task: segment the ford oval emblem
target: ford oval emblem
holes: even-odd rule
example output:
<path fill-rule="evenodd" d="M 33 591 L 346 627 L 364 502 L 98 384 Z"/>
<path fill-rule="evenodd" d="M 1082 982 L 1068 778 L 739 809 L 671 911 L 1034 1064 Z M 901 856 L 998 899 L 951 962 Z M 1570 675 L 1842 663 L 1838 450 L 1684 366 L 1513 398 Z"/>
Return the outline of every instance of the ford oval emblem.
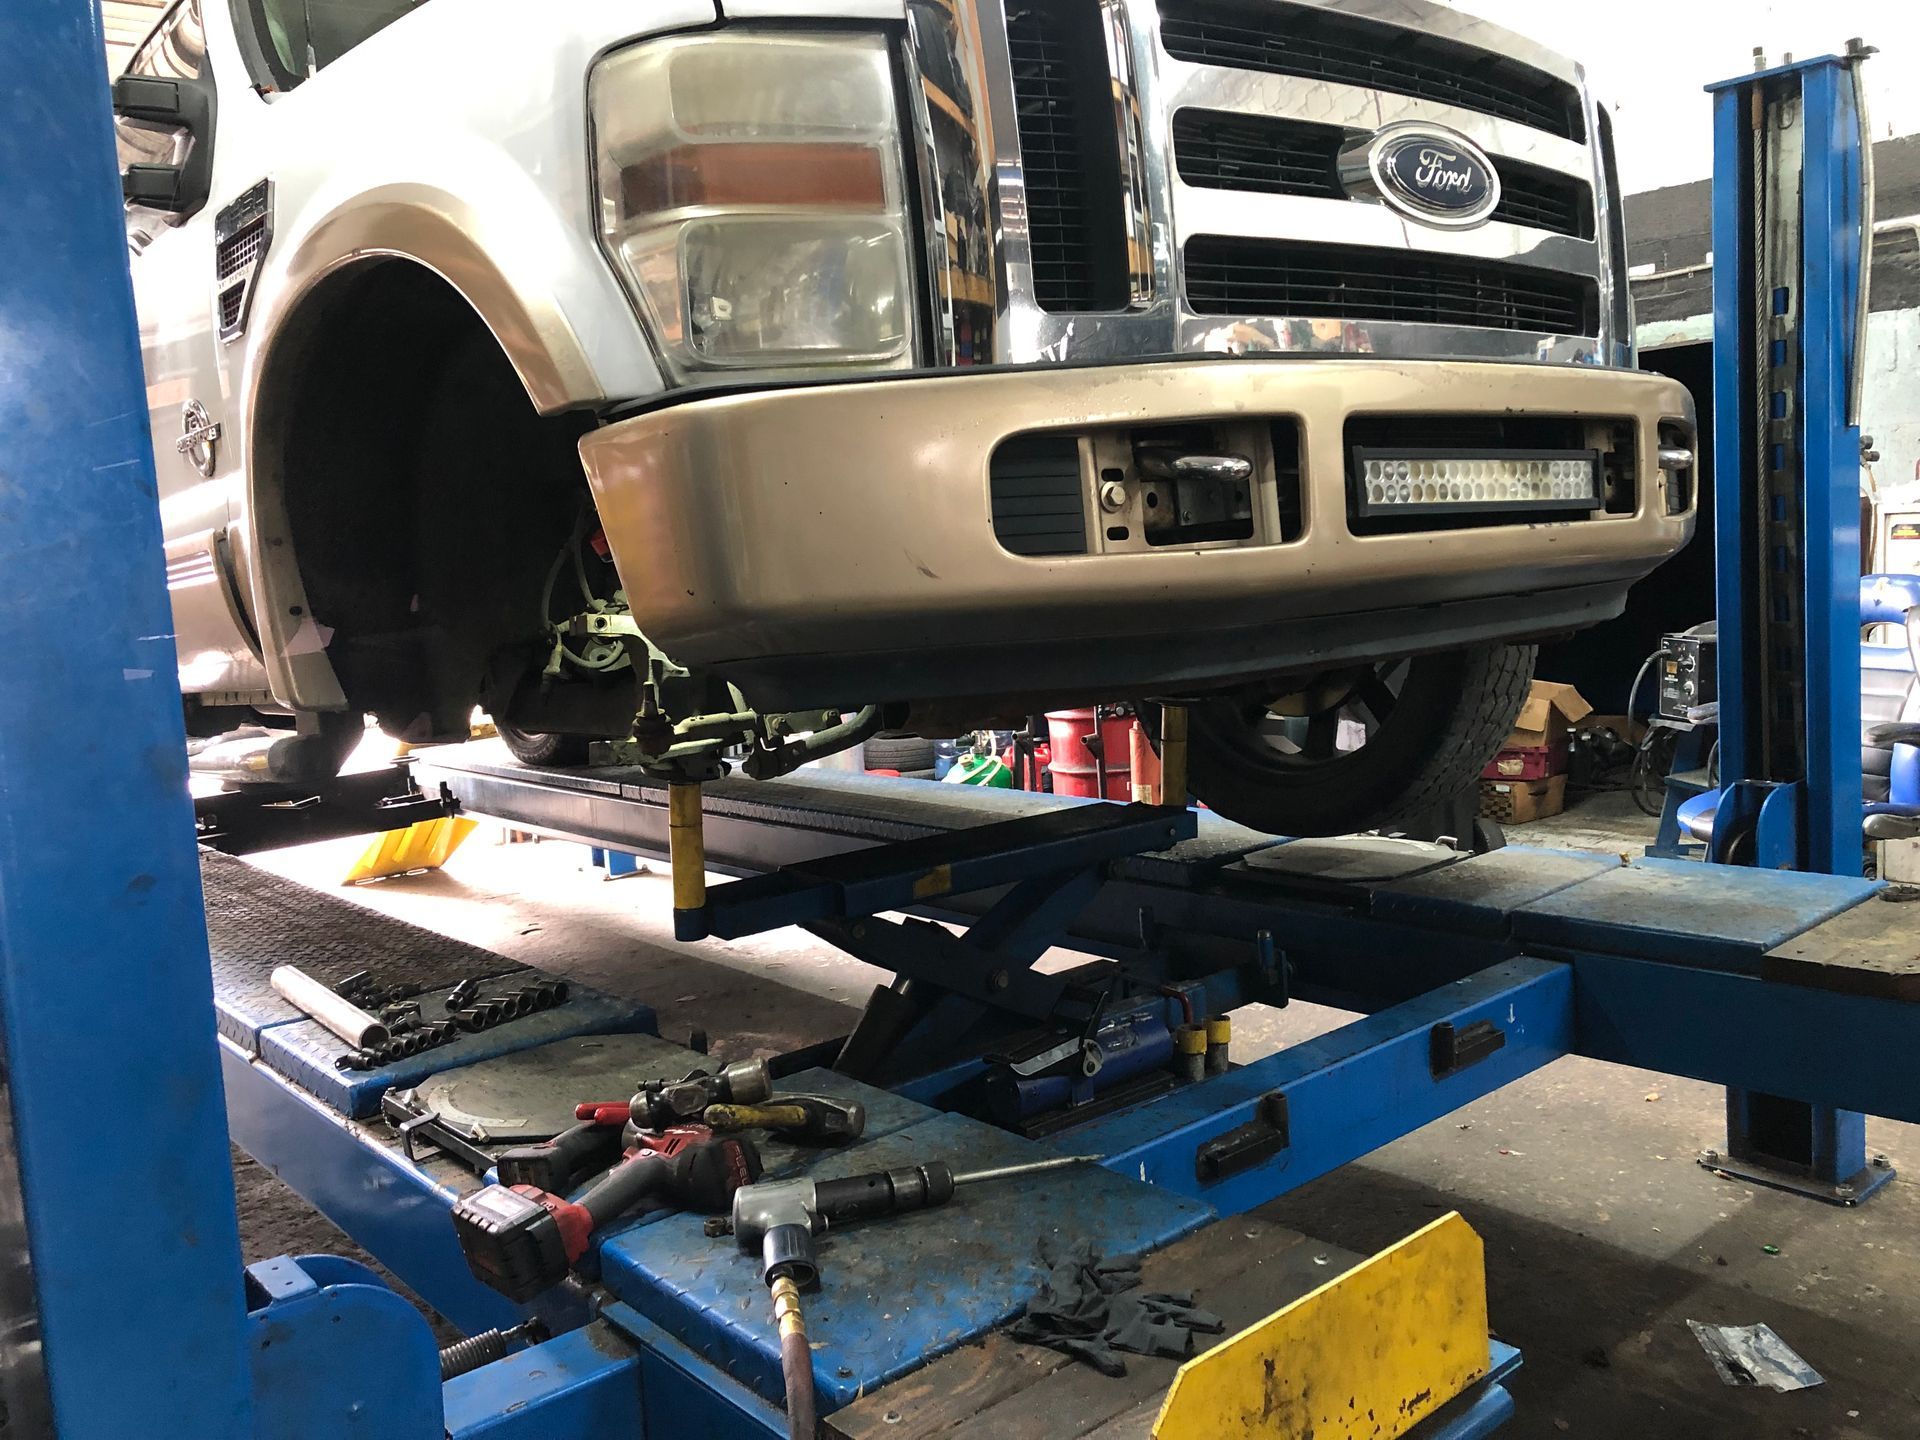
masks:
<path fill-rule="evenodd" d="M 1427 224 L 1449 228 L 1469 228 L 1485 222 L 1500 202 L 1500 180 L 1492 162 L 1476 145 L 1453 132 L 1426 125 L 1401 124 L 1380 131 L 1342 155 L 1342 174 L 1350 191 L 1367 190 L 1399 212 Z"/>

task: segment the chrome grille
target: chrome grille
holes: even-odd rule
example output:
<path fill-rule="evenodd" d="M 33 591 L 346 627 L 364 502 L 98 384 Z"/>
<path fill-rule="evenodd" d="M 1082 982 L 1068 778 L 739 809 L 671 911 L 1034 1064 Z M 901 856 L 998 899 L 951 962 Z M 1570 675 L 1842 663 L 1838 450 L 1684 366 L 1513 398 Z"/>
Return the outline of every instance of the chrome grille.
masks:
<path fill-rule="evenodd" d="M 252 223 L 232 237 L 219 243 L 216 259 L 217 279 L 226 280 L 257 261 L 266 247 L 268 235 L 266 223 L 263 218 Z"/>
<path fill-rule="evenodd" d="M 1116 283 L 1115 222 L 1119 214 L 1112 116 L 1100 93 L 1106 70 L 1094 6 L 1049 0 L 1023 0 L 1007 7 L 1007 39 L 1021 150 L 1035 299 L 1043 309 L 1062 313 L 1124 307 L 1127 295 Z"/>
<path fill-rule="evenodd" d="M 1212 3 L 1202 0 L 1162 0 L 1161 35 L 1167 54 L 1192 63 L 1256 70 L 1403 94 L 1493 115 L 1578 141 L 1583 133 L 1579 95 L 1573 86 L 1490 52 L 1399 27 L 1313 9 Z"/>
<path fill-rule="evenodd" d="M 1083 310 L 1093 308 L 1089 247 L 1090 207 L 1079 159 L 1081 121 L 1060 13 L 1034 4 L 1009 10 L 1007 24 L 1033 259 L 1035 299 L 1048 310 Z"/>
<path fill-rule="evenodd" d="M 1187 184 L 1220 189 L 1346 200 L 1337 175 L 1337 157 L 1353 133 L 1338 126 L 1184 109 L 1175 115 L 1172 130 L 1178 174 Z M 1591 186 L 1517 161 L 1498 165 L 1503 190 L 1492 220 L 1583 238 L 1592 236 Z"/>
<path fill-rule="evenodd" d="M 1571 63 L 1434 0 L 1394 0 L 1358 17 L 1361 0 L 906 0 L 926 203 L 937 364 L 1102 361 L 1207 352 L 1355 352 L 1404 357 L 1631 365 L 1631 333 L 1616 182 L 1604 162 L 1605 119 Z M 1485 153 L 1502 180 L 1499 207 L 1478 227 L 1446 229 L 1396 211 L 1336 156 L 1380 131 L 1403 123 L 1458 136 Z"/>
<path fill-rule="evenodd" d="M 1393 251 L 1254 239 L 1206 236 L 1189 241 L 1185 254 L 1188 298 L 1196 312 L 1218 315 L 1260 314 L 1442 326 L 1463 326 L 1561 334 L 1581 334 L 1590 324 L 1594 287 L 1590 281 L 1521 267 Z"/>

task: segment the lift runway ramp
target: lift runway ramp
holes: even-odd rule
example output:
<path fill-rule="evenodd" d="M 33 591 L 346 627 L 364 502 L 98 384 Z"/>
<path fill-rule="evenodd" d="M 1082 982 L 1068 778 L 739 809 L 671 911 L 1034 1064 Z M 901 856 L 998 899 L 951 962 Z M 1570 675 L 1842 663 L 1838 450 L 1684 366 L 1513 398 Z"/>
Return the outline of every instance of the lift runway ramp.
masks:
<path fill-rule="evenodd" d="M 380 1094 L 390 1087 L 412 1085 L 429 1075 L 536 1044 L 584 1034 L 655 1031 L 652 1008 L 571 983 L 567 1001 L 369 1071 L 338 1070 L 334 1062 L 351 1047 L 287 1002 L 270 984 L 272 969 L 290 962 L 330 987 L 359 971 L 369 971 L 378 983 L 418 985 L 427 1019 L 455 983 L 482 981 L 481 991 L 510 990 L 544 976 L 504 957 L 287 880 L 231 857 L 203 851 L 201 863 L 218 1030 L 225 1041 L 350 1118 L 365 1118 L 378 1112 Z"/>

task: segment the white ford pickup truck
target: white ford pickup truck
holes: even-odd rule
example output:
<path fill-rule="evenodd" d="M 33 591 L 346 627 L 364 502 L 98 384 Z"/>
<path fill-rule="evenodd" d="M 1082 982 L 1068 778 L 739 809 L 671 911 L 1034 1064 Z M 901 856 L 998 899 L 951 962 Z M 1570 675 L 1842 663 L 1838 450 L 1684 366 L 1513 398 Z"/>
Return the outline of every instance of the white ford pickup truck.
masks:
<path fill-rule="evenodd" d="M 114 88 L 181 664 L 196 730 L 263 713 L 289 727 L 274 773 L 327 773 L 368 716 L 413 740 L 460 734 L 483 703 L 527 760 L 571 761 L 597 736 L 662 769 L 711 773 L 723 748 L 766 775 L 889 726 L 933 735 L 1060 705 L 1123 698 L 1187 706 L 1192 790 L 1225 815 L 1277 832 L 1365 828 L 1457 792 L 1495 749 L 1525 691 L 1535 640 L 1603 620 L 1693 529 L 1694 412 L 1681 386 L 1636 370 L 1609 122 L 1575 64 L 1453 9 L 1414 0 L 426 0 L 176 0 Z"/>

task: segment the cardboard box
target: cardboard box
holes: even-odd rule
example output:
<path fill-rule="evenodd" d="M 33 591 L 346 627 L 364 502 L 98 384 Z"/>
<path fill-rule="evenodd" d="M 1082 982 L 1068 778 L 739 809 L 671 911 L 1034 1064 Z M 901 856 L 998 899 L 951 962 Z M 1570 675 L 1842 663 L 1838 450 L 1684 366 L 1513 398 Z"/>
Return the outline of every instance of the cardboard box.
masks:
<path fill-rule="evenodd" d="M 1566 775 L 1562 774 L 1543 780 L 1517 781 L 1483 780 L 1480 785 L 1478 812 L 1480 816 L 1504 825 L 1517 825 L 1557 815 L 1565 808 Z"/>
<path fill-rule="evenodd" d="M 1523 749 L 1547 746 L 1557 742 L 1564 745 L 1571 729 L 1592 713 L 1592 707 L 1572 685 L 1537 680 L 1531 681 L 1530 692 L 1502 749 Z"/>
<path fill-rule="evenodd" d="M 1568 740 L 1571 730 L 1592 713 L 1592 708 L 1574 686 L 1535 680 L 1499 755 L 1482 770 L 1484 779 L 1539 779 L 1566 772 L 1568 758 Z"/>

